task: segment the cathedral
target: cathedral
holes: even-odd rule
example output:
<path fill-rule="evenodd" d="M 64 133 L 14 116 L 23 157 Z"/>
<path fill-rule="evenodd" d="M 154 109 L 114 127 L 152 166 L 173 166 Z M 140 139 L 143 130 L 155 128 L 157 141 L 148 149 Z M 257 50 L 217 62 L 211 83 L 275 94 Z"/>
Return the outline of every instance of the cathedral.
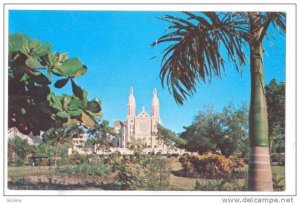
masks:
<path fill-rule="evenodd" d="M 159 107 L 159 100 L 157 96 L 157 91 L 158 90 L 154 89 L 153 93 L 151 109 L 151 114 L 147 113 L 144 107 L 140 113 L 136 115 L 136 103 L 133 89 L 131 86 L 128 100 L 127 117 L 125 121 L 114 121 L 114 127 L 115 131 L 119 133 L 122 136 L 118 144 L 120 148 L 128 148 L 132 140 L 137 140 L 142 141 L 143 145 L 147 148 L 155 149 L 159 148 L 160 144 L 156 135 L 159 122 L 160 124 Z"/>

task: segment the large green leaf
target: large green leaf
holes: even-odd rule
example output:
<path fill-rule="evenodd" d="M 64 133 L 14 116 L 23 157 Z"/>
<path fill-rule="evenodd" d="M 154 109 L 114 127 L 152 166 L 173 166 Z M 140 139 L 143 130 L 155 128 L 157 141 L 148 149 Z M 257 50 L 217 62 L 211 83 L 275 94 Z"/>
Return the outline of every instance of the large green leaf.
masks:
<path fill-rule="evenodd" d="M 61 66 L 59 66 L 55 69 L 53 69 L 53 73 L 54 71 L 57 75 L 58 74 L 69 77 L 73 77 L 80 76 L 86 72 L 86 67 L 83 67 L 83 65 L 81 61 L 77 58 L 69 58 L 71 59 L 67 59 L 63 62 L 62 62 Z"/>
<path fill-rule="evenodd" d="M 70 116 L 67 112 L 63 111 L 57 113 L 56 114 L 59 118 L 66 119 L 70 118 Z"/>
<path fill-rule="evenodd" d="M 28 57 L 28 59 L 26 61 L 26 65 L 31 68 L 38 68 L 42 67 L 42 66 L 39 61 L 38 58 L 32 57 Z"/>
<path fill-rule="evenodd" d="M 69 111 L 73 111 L 77 110 L 80 106 L 81 105 L 81 101 L 75 97 L 72 97 L 69 103 L 68 108 Z"/>
<path fill-rule="evenodd" d="M 82 114 L 82 110 L 80 109 L 79 109 L 72 111 L 68 111 L 68 114 L 73 117 L 77 117 L 81 115 Z"/>
<path fill-rule="evenodd" d="M 63 109 L 62 103 L 61 102 L 61 98 L 60 96 L 56 96 L 52 93 L 51 92 L 48 96 L 48 101 L 50 101 L 50 106 L 55 109 L 59 111 L 62 111 Z"/>
<path fill-rule="evenodd" d="M 61 88 L 64 87 L 69 80 L 69 78 L 64 78 L 66 79 L 61 79 L 55 82 L 54 86 L 57 88 Z"/>
<path fill-rule="evenodd" d="M 68 59 L 64 61 L 61 68 L 64 71 L 62 72 L 66 74 L 70 77 L 75 77 L 78 72 L 82 72 L 83 68 L 83 65 L 81 61 L 77 58 L 70 58 L 72 59 Z"/>
<path fill-rule="evenodd" d="M 44 45 L 40 46 L 34 48 L 33 50 L 35 53 L 36 54 L 41 57 L 44 56 L 45 56 L 50 52 L 51 46 L 47 41 Z"/>
<path fill-rule="evenodd" d="M 79 70 L 74 76 L 74 77 L 78 77 L 81 76 L 87 72 L 87 68 L 84 64 L 82 68 L 82 69 Z"/>
<path fill-rule="evenodd" d="M 16 52 L 20 50 L 28 39 L 25 35 L 19 34 L 18 33 L 14 35 L 10 34 L 9 37 L 9 52 Z"/>
<path fill-rule="evenodd" d="M 34 49 L 32 50 L 36 49 L 41 46 L 41 42 L 37 40 L 29 40 L 28 42 L 28 46 L 29 50 Z"/>

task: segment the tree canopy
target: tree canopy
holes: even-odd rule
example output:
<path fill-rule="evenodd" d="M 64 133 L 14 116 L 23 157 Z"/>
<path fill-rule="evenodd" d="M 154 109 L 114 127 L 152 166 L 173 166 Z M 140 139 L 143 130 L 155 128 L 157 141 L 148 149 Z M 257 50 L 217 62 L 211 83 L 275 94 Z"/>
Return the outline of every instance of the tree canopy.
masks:
<path fill-rule="evenodd" d="M 89 128 L 87 131 L 87 132 L 89 136 L 89 140 L 94 144 L 98 144 L 100 146 L 97 148 L 101 148 L 104 151 L 109 149 L 110 147 L 114 145 L 114 138 L 118 138 L 119 135 L 115 132 L 113 128 L 109 127 L 109 122 L 105 120 L 100 121 L 98 120 L 94 126 L 93 128 Z"/>
<path fill-rule="evenodd" d="M 46 131 L 51 127 L 56 126 L 81 124 L 90 127 L 94 126 L 95 121 L 94 117 L 99 117 L 101 109 L 99 100 L 95 99 L 90 101 L 87 98 L 87 91 L 83 89 L 75 83 L 75 78 L 82 76 L 86 73 L 87 67 L 77 58 L 69 58 L 66 53 L 51 52 L 51 45 L 47 42 L 42 44 L 40 41 L 31 39 L 23 34 L 17 33 L 9 35 L 9 50 L 8 81 L 9 85 L 8 90 L 8 98 L 9 102 L 8 109 L 9 119 L 8 123 L 9 127 L 17 127 L 22 133 L 27 134 L 40 135 L 40 131 Z M 57 88 L 62 88 L 69 82 L 71 83 L 73 95 L 62 94 L 62 96 L 58 96 L 51 90 L 50 85 L 54 79 L 53 74 L 57 79 L 53 85 Z"/>
<path fill-rule="evenodd" d="M 212 106 L 207 107 L 206 111 L 202 111 L 197 114 L 193 123 L 189 126 L 185 127 L 185 131 L 181 134 L 181 138 L 187 141 L 186 145 L 182 146 L 189 151 L 201 153 L 211 152 L 215 152 L 219 149 L 221 150 L 221 154 L 228 156 L 235 153 L 241 154 L 242 156 L 246 156 L 248 141 L 248 108 L 245 106 L 237 110 L 233 105 L 229 105 L 224 108 L 222 112 L 215 112 Z"/>
<path fill-rule="evenodd" d="M 160 124 L 158 126 L 158 131 L 157 133 L 158 139 L 162 140 L 167 146 L 174 146 L 178 147 L 186 144 L 186 141 L 180 137 L 174 132 L 173 131 L 168 129 L 164 127 Z"/>
<path fill-rule="evenodd" d="M 265 87 L 266 93 L 266 98 L 268 110 L 268 115 L 269 135 L 271 146 L 271 150 L 273 146 L 274 147 L 278 149 L 284 149 L 284 144 L 285 132 L 285 82 L 281 82 L 279 83 L 274 79 L 272 79 L 269 84 Z M 279 136 L 283 136 L 283 141 L 277 137 L 281 137 Z M 274 140 L 275 144 L 273 145 Z"/>

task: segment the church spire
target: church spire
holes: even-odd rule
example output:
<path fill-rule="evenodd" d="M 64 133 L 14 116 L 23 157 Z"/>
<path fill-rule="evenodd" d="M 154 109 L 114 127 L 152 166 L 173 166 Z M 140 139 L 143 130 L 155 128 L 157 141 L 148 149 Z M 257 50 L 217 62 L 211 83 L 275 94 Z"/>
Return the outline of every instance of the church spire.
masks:
<path fill-rule="evenodd" d="M 130 87 L 130 95 L 133 95 L 133 87 Z"/>
<path fill-rule="evenodd" d="M 130 88 L 130 93 L 128 101 L 128 116 L 135 116 L 136 108 L 135 98 L 133 94 L 133 87 Z"/>
<path fill-rule="evenodd" d="M 153 91 L 152 106 L 152 116 L 157 117 L 159 117 L 159 101 L 157 96 L 157 92 L 156 87 Z"/>

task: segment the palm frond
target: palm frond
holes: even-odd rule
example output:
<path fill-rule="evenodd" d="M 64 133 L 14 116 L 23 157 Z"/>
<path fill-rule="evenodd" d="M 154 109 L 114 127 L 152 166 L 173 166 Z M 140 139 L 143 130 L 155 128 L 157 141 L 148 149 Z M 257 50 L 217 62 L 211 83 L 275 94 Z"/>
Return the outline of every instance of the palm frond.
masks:
<path fill-rule="evenodd" d="M 167 15 L 160 19 L 172 24 L 168 28 L 169 33 L 162 36 L 152 44 L 154 46 L 163 43 L 167 43 L 168 47 L 163 51 L 162 64 L 160 75 L 163 85 L 167 84 L 169 90 L 178 104 L 182 105 L 188 96 L 193 95 L 196 91 L 197 82 L 210 83 L 213 77 L 221 77 L 224 67 L 225 59 L 221 51 L 224 47 L 228 53 L 228 59 L 232 61 L 239 72 L 240 68 L 245 62 L 246 57 L 243 51 L 244 42 L 247 41 L 248 32 L 247 23 L 241 14 L 237 13 L 226 13 L 204 12 L 197 14 L 189 12 L 183 12 L 188 18 L 183 18 Z"/>
<path fill-rule="evenodd" d="M 268 15 L 273 14 L 272 16 L 273 18 L 271 19 L 273 19 L 272 23 L 275 28 L 277 28 L 277 30 L 282 30 L 284 33 L 286 30 L 286 13 L 282 12 L 276 12 L 272 13 L 268 13 L 270 14 Z"/>

